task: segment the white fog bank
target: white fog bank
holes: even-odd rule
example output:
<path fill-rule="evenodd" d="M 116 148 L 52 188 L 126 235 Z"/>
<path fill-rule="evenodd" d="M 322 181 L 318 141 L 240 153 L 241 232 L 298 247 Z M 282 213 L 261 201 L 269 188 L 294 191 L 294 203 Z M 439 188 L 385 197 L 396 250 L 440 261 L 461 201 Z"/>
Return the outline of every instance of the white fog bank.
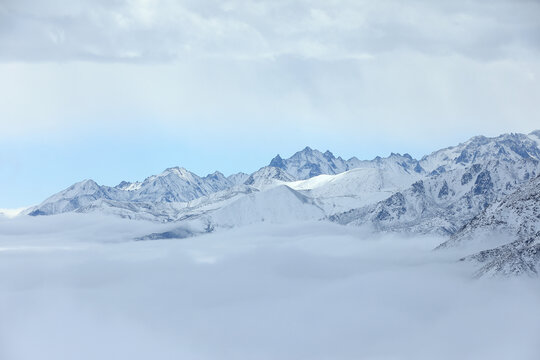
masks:
<path fill-rule="evenodd" d="M 260 225 L 181 240 L 130 241 L 134 237 L 166 228 L 153 224 L 79 216 L 0 219 L 0 360 L 187 359 L 253 360 L 346 359 L 504 359 L 537 360 L 540 356 L 540 283 L 535 279 L 471 279 L 470 264 L 456 262 L 460 254 L 449 251 L 431 251 L 443 240 L 435 238 L 406 238 L 388 235 L 372 235 L 362 230 L 321 223 L 306 223 L 286 226 Z"/>

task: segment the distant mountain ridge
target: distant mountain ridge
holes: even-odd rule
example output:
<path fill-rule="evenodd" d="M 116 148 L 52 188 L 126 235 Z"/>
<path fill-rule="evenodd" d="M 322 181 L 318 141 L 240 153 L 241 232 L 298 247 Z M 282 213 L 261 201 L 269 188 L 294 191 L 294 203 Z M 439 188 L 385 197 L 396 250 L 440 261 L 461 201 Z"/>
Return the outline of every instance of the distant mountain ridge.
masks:
<path fill-rule="evenodd" d="M 527 134 L 505 134 L 495 137 L 476 136 L 463 143 L 436 151 L 417 160 L 407 154 L 391 154 L 386 158 L 377 157 L 371 160 L 360 160 L 355 157 L 346 160 L 335 156 L 329 151 L 323 152 L 307 147 L 286 159 L 278 155 L 265 166 L 251 174 L 239 173 L 227 177 L 218 171 L 202 177 L 180 167 L 169 168 L 140 182 L 123 182 L 113 187 L 99 185 L 91 180 L 82 181 L 50 197 L 40 204 L 26 211 L 29 215 L 52 215 L 67 212 L 100 212 L 126 218 L 178 223 L 179 229 L 168 234 L 196 234 L 228 227 L 240 226 L 256 222 L 280 222 L 304 220 L 325 220 L 345 225 L 362 226 L 367 225 L 376 230 L 415 233 L 435 233 L 450 237 L 450 243 L 467 242 L 466 233 L 474 234 L 477 228 L 488 228 L 489 221 L 481 216 L 504 216 L 492 209 L 503 207 L 517 197 L 520 201 L 513 201 L 512 209 L 538 208 L 538 197 L 523 199 L 518 195 L 526 191 L 530 193 L 540 186 L 537 179 L 540 174 L 540 130 Z M 490 231 L 505 232 L 510 240 L 525 241 L 540 235 L 527 233 L 528 238 L 517 237 L 527 226 L 535 228 L 539 222 L 537 212 L 520 211 L 517 222 L 502 220 L 500 227 L 491 227 Z"/>
<path fill-rule="evenodd" d="M 346 161 L 340 157 L 336 158 L 328 149 L 325 153 L 306 147 L 301 151 L 297 152 L 287 159 L 282 159 L 279 154 L 270 161 L 269 167 L 275 167 L 283 170 L 295 180 L 303 180 L 323 174 L 333 175 L 344 172 L 353 168 L 357 167 L 358 159 L 352 158 Z"/>
<path fill-rule="evenodd" d="M 31 215 L 51 215 L 65 212 L 80 211 L 88 207 L 91 202 L 99 200 L 107 200 L 115 202 L 148 203 L 164 203 L 187 202 L 238 186 L 248 185 L 258 189 L 285 183 L 308 179 L 320 175 L 336 175 L 352 169 L 361 167 L 374 168 L 382 168 L 393 163 L 398 168 L 416 167 L 418 162 L 408 155 L 391 154 L 387 159 L 378 157 L 370 161 L 361 161 L 354 157 L 346 161 L 340 157 L 336 158 L 329 150 L 324 153 L 307 147 L 305 149 L 294 154 L 289 159 L 283 159 L 278 155 L 266 166 L 251 174 L 239 173 L 226 177 L 221 172 L 217 171 L 211 174 L 201 177 L 181 167 L 168 168 L 159 174 L 150 176 L 141 182 L 130 182 L 124 181 L 113 187 L 98 184 L 92 180 L 85 180 L 70 187 L 50 197 L 39 205 L 31 208 L 27 213 Z"/>

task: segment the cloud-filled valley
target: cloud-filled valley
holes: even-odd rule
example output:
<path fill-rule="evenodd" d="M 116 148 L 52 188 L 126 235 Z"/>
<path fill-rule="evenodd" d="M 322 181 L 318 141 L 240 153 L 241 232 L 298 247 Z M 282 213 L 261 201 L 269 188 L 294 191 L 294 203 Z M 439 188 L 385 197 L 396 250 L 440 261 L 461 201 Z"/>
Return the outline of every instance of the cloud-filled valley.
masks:
<path fill-rule="evenodd" d="M 5 359 L 33 359 L 37 358 L 78 359 L 148 358 L 171 359 L 181 357 L 196 359 L 359 359 L 454 359 L 458 358 L 535 359 L 539 354 L 535 335 L 539 329 L 539 289 L 536 281 L 526 279 L 472 281 L 467 271 L 455 261 L 457 253 L 431 251 L 440 238 L 374 235 L 365 230 L 320 223 L 300 223 L 292 225 L 259 225 L 183 240 L 119 241 L 123 236 L 111 237 L 111 230 L 132 228 L 126 239 L 138 232 L 144 233 L 149 225 L 126 220 L 101 219 L 79 215 L 60 215 L 63 231 L 56 231 L 59 221 L 53 217 L 20 219 L 0 232 L 1 301 L 0 354 Z"/>

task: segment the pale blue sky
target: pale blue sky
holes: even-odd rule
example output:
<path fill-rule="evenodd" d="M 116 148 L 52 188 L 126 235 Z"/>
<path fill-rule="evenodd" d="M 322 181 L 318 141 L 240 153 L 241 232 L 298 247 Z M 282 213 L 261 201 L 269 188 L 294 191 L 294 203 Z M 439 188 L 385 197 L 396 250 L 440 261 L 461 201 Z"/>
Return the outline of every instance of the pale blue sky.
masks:
<path fill-rule="evenodd" d="M 369 159 L 379 155 L 388 156 L 391 148 L 394 152 L 408 152 L 414 156 L 422 156 L 424 148 L 435 149 L 434 141 L 427 140 L 419 145 L 405 139 L 385 139 L 381 137 L 370 139 L 363 135 L 326 137 L 322 134 L 315 134 L 297 129 L 287 133 L 250 134 L 250 138 L 232 135 L 229 139 L 210 134 L 206 137 L 197 137 L 195 141 L 189 139 L 190 135 L 167 136 L 166 131 L 150 131 L 144 134 L 124 135 L 115 134 L 82 136 L 70 138 L 62 136 L 53 141 L 48 138 L 12 141 L 8 140 L 0 144 L 2 167 L 0 173 L 2 208 L 14 208 L 36 203 L 80 180 L 91 178 L 101 184 L 116 185 L 122 180 L 135 181 L 160 172 L 168 167 L 182 166 L 200 175 L 205 175 L 217 170 L 229 175 L 239 171 L 252 172 L 268 164 L 275 155 L 289 156 L 308 145 L 323 151 L 330 149 L 337 156 L 348 158 L 352 156 Z M 460 139 L 449 136 L 448 143 L 454 143 Z"/>
<path fill-rule="evenodd" d="M 528 132 L 540 127 L 540 116 L 537 110 L 540 99 L 540 3 L 532 1 L 375 1 L 153 1 L 46 1 L 8 0 L 0 3 L 0 176 L 0 208 L 32 205 L 75 182 L 89 177 L 109 186 L 124 180 L 141 180 L 170 166 L 182 166 L 202 176 L 217 169 L 227 174 L 239 171 L 251 172 L 267 164 L 277 152 L 286 157 L 307 145 L 345 157 L 371 158 L 404 151 L 418 157 L 478 134 L 495 135 L 505 132 Z"/>

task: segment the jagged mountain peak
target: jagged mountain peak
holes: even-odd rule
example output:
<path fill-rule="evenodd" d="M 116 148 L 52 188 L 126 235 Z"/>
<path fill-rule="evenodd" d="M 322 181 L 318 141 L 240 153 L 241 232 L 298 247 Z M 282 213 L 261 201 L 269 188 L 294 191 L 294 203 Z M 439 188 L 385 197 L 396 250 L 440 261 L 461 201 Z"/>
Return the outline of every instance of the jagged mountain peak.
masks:
<path fill-rule="evenodd" d="M 122 190 L 127 188 L 130 184 L 133 184 L 130 182 L 126 181 L 121 181 L 117 186 L 116 184 L 115 188 L 122 189 Z"/>
<path fill-rule="evenodd" d="M 90 179 L 85 179 L 71 186 L 74 187 L 83 187 L 90 188 L 88 187 L 95 188 L 100 186 L 94 180 Z"/>
<path fill-rule="evenodd" d="M 419 166 L 418 161 L 408 154 L 391 153 L 388 157 L 382 157 L 378 156 L 369 161 L 364 160 L 360 160 L 356 157 L 352 157 L 348 160 L 344 160 L 341 156 L 336 157 L 329 149 L 323 153 L 317 149 L 313 149 L 308 146 L 302 150 L 295 153 L 290 157 L 286 159 L 282 158 L 279 154 L 272 159 L 269 166 L 282 169 L 296 180 L 305 180 L 320 175 L 335 175 L 359 167 L 377 167 L 398 166 L 412 172 L 421 173 L 425 171 Z"/>
<path fill-rule="evenodd" d="M 125 181 L 114 187 L 100 186 L 92 180 L 87 180 L 77 183 L 47 199 L 41 204 L 28 211 L 33 215 L 46 215 L 72 211 L 84 208 L 92 208 L 93 201 L 101 201 L 102 206 L 111 206 L 111 201 L 121 207 L 132 208 L 137 204 L 183 202 L 189 201 L 220 191 L 230 188 L 236 184 L 229 180 L 221 172 L 215 172 L 202 178 L 182 167 L 170 167 L 159 174 L 148 177 L 142 182 L 131 183 Z"/>
<path fill-rule="evenodd" d="M 267 166 L 260 169 L 249 176 L 243 184 L 248 185 L 258 188 L 276 184 L 277 183 L 294 181 L 295 179 L 283 169 L 279 167 Z"/>
<path fill-rule="evenodd" d="M 320 151 L 316 149 L 312 149 L 311 147 L 307 146 L 305 148 L 300 151 L 298 151 L 292 155 L 289 159 L 306 159 L 314 156 L 317 157 L 323 157 L 323 153 Z"/>
<path fill-rule="evenodd" d="M 161 173 L 157 176 L 168 176 L 166 175 L 174 174 L 180 176 L 186 176 L 194 174 L 192 173 L 184 167 L 177 166 L 175 167 L 171 167 L 166 169 Z"/>
<path fill-rule="evenodd" d="M 85 179 L 70 186 L 58 194 L 53 195 L 49 199 L 55 198 L 60 194 L 64 194 L 68 196 L 72 194 L 92 194 L 101 191 L 102 187 L 98 183 L 91 179 Z"/>
<path fill-rule="evenodd" d="M 455 146 L 445 148 L 434 152 L 429 155 L 424 156 L 420 161 L 420 165 L 428 172 L 432 172 L 438 169 L 450 170 L 469 166 L 475 163 L 484 163 L 501 161 L 506 162 L 518 162 L 526 160 L 540 161 L 540 141 L 536 141 L 529 135 L 513 133 L 499 135 L 495 137 L 477 136 L 473 137 L 466 141 Z"/>
<path fill-rule="evenodd" d="M 221 179 L 226 179 L 225 175 L 219 171 L 214 171 L 214 172 L 205 176 L 204 178 L 211 179 L 216 179 L 214 180 Z"/>
<path fill-rule="evenodd" d="M 403 171 L 406 173 L 414 173 L 421 174 L 425 173 L 424 169 L 420 166 L 418 161 L 408 154 L 402 155 L 398 153 L 392 153 L 387 157 L 383 157 L 377 156 L 370 161 L 360 161 L 355 158 L 348 161 L 350 168 L 359 167 L 374 167 L 382 169 L 389 169 L 391 168 L 398 172 Z"/>
<path fill-rule="evenodd" d="M 33 216 L 40 215 L 46 215 L 72 211 L 76 210 L 82 206 L 85 206 L 98 199 L 106 198 L 110 198 L 110 193 L 115 191 L 115 189 L 100 186 L 93 180 L 87 179 L 76 183 L 58 193 L 53 195 L 45 200 L 41 205 L 27 209 L 26 213 Z"/>
<path fill-rule="evenodd" d="M 269 166 L 279 168 L 283 170 L 295 180 L 302 180 L 323 174 L 337 174 L 348 170 L 352 168 L 349 164 L 340 157 L 336 158 L 333 153 L 328 150 L 323 153 L 316 149 L 306 146 L 304 149 L 295 153 L 290 157 L 284 160 L 279 154 L 271 160 Z"/>
<path fill-rule="evenodd" d="M 489 142 L 489 138 L 483 135 L 472 136 L 467 142 L 466 140 L 465 144 L 472 145 L 481 145 L 485 144 Z"/>
<path fill-rule="evenodd" d="M 132 191 L 137 190 L 141 187 L 142 183 L 140 182 L 134 182 L 122 181 L 117 185 L 113 188 L 124 191 Z"/>
<path fill-rule="evenodd" d="M 269 165 L 271 167 L 283 168 L 282 169 L 286 166 L 285 165 L 283 161 L 283 160 L 279 154 L 277 154 L 271 161 Z"/>

